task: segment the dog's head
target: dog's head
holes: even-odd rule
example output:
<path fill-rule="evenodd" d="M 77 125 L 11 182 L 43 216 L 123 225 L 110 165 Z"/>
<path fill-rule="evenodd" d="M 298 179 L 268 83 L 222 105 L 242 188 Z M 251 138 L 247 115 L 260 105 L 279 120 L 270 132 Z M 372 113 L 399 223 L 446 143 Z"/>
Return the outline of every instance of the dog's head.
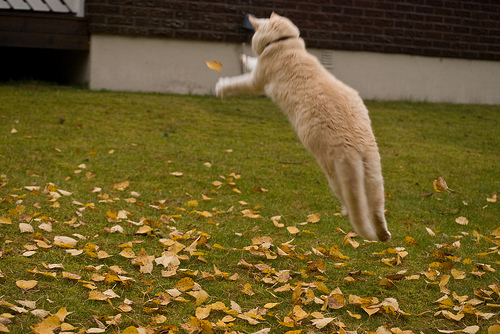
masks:
<path fill-rule="evenodd" d="M 249 17 L 250 22 L 255 29 L 255 32 L 252 41 L 252 47 L 254 52 L 257 56 L 261 54 L 266 47 L 272 43 L 285 38 L 298 38 L 300 35 L 299 29 L 288 19 L 273 12 L 269 19 L 261 19 L 253 17 Z"/>

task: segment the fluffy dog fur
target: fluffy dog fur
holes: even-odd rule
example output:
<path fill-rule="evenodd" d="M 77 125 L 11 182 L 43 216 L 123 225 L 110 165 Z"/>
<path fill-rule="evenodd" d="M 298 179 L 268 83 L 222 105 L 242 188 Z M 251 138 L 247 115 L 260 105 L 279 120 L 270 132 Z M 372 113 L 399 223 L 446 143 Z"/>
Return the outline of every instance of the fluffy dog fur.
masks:
<path fill-rule="evenodd" d="M 216 94 L 220 97 L 236 94 L 267 94 L 278 105 L 288 117 L 303 144 L 316 158 L 318 163 L 326 174 L 330 187 L 342 203 L 355 231 L 364 239 L 387 241 L 391 236 L 387 228 L 384 212 L 384 191 L 379 152 L 371 127 L 368 111 L 357 91 L 338 80 L 323 67 L 316 58 L 306 51 L 304 41 L 300 37 L 299 29 L 288 19 L 273 13 L 269 19 L 250 18 L 255 31 L 251 45 L 257 58 L 242 56 L 242 62 L 250 72 L 240 76 L 220 78 L 216 85 Z"/>

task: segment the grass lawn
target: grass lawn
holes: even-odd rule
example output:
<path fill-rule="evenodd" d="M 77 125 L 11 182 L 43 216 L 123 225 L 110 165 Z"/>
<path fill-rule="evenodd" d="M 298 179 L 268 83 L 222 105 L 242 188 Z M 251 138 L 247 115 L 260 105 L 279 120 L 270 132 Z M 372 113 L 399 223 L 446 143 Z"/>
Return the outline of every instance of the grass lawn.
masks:
<path fill-rule="evenodd" d="M 382 157 L 388 226 L 394 238 L 386 243 L 366 242 L 350 233 L 350 225 L 312 156 L 303 148 L 284 115 L 266 98 L 230 98 L 223 102 L 214 97 L 88 91 L 36 84 L 0 85 L 0 332 L 21 333 L 339 333 L 431 333 L 461 331 L 468 333 L 499 333 L 500 316 L 500 201 L 495 200 L 500 188 L 500 107 L 399 102 L 367 102 Z M 443 177 L 451 191 L 436 192 L 432 180 Z"/>

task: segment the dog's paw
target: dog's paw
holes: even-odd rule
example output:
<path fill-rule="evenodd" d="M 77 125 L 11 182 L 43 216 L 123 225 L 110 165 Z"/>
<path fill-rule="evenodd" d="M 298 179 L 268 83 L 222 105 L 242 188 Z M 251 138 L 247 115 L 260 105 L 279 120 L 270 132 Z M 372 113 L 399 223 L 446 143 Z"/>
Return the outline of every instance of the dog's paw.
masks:
<path fill-rule="evenodd" d="M 243 65 L 246 66 L 248 58 L 250 58 L 247 55 L 243 54 L 240 55 L 240 60 Z"/>
<path fill-rule="evenodd" d="M 229 79 L 225 77 L 221 77 L 217 82 L 215 88 L 215 90 L 216 96 L 222 99 L 224 99 L 224 98 L 226 94 L 226 89 L 228 80 Z"/>

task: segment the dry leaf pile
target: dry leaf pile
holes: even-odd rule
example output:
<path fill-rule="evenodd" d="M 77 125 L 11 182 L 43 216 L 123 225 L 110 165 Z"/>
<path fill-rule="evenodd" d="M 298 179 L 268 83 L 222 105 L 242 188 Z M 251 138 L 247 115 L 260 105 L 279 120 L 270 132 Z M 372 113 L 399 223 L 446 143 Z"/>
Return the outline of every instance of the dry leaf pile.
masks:
<path fill-rule="evenodd" d="M 15 230 L 30 241 L 20 245 L 14 240 L 4 240 L 0 253 L 0 259 L 13 258 L 33 263 L 32 269 L 22 273 L 1 266 L 0 285 L 24 292 L 24 301 L 0 294 L 0 332 L 7 332 L 22 323 L 36 334 L 67 333 L 244 333 L 238 329 L 242 324 L 257 328 L 252 333 L 357 333 L 357 328 L 350 324 L 380 316 L 388 324 L 371 329 L 373 333 L 412 333 L 411 328 L 405 329 L 389 325 L 398 319 L 412 317 L 442 317 L 443 328 L 434 328 L 443 333 L 477 333 L 481 329 L 486 333 L 499 333 L 500 287 L 497 271 L 500 263 L 500 227 L 484 236 L 474 231 L 465 231 L 428 250 L 429 258 L 428 266 L 417 271 L 408 271 L 406 264 L 420 254 L 413 250 L 419 245 L 418 237 L 407 236 L 401 241 L 396 241 L 380 251 L 369 254 L 372 270 L 357 270 L 360 261 L 345 254 L 350 250 L 362 250 L 370 245 L 355 234 L 336 228 L 342 242 L 320 246 L 314 245 L 309 249 L 299 249 L 295 243 L 296 238 L 314 234 L 310 226 L 323 223 L 317 212 L 305 217 L 301 223 L 289 224 L 279 215 L 268 218 L 262 217 L 257 206 L 252 208 L 244 201 L 238 202 L 243 209 L 238 210 L 233 206 L 226 210 L 199 210 L 200 202 L 213 200 L 205 194 L 180 206 L 165 199 L 142 203 L 138 192 L 130 191 L 131 185 L 127 180 L 112 185 L 112 196 L 97 186 L 91 190 L 95 201 L 87 203 L 78 200 L 81 195 L 64 190 L 55 184 L 13 188 L 4 174 L 1 185 L 6 194 L 1 200 L 0 228 Z M 80 310 L 59 305 L 42 308 L 38 305 L 50 305 L 43 288 L 71 283 L 74 293 L 91 305 L 107 305 L 107 314 L 96 314 L 84 327 L 75 315 Z M 427 289 L 440 292 L 442 298 L 427 301 L 427 312 L 412 314 L 409 300 L 403 301 L 390 297 L 392 291 L 407 281 L 417 282 Z M 249 243 L 237 249 L 230 240 L 219 240 L 217 235 L 202 232 L 204 225 L 219 229 L 219 216 L 228 216 L 236 223 L 241 220 L 254 221 L 257 228 L 235 233 L 235 239 L 248 237 Z M 210 183 L 212 198 L 223 187 L 243 196 L 245 192 L 237 187 L 238 174 L 233 173 Z M 237 286 L 240 294 L 223 299 L 207 292 L 206 286 L 214 281 Z M 344 293 L 339 286 L 355 286 L 374 283 L 375 290 L 382 289 L 388 297 Z M 238 252 L 240 260 L 221 269 L 211 262 L 213 257 Z M 472 240 L 477 247 L 476 258 L 461 258 L 460 250 L 465 239 Z M 262 234 L 257 226 L 268 224 L 287 238 L 287 242 L 277 242 L 275 238 Z M 88 230 L 95 216 L 108 222 L 106 228 L 82 235 L 78 232 L 83 225 Z M 192 313 L 179 321 L 173 322 L 175 310 L 179 305 L 191 305 Z M 472 281 L 473 287 L 465 294 L 450 287 L 464 281 Z M 327 273 L 332 269 L 340 271 L 350 269 L 342 280 L 332 280 Z M 74 215 L 65 218 L 57 214 L 62 206 L 70 206 Z M 181 220 L 195 221 L 193 229 L 181 230 L 178 226 Z M 145 205 L 156 211 L 151 217 L 140 217 Z M 437 191 L 449 190 L 443 180 L 433 183 Z M 86 265 L 76 269 L 72 264 L 74 258 L 85 259 Z M 56 254 L 63 259 L 60 263 L 48 263 L 49 254 Z M 435 238 L 441 233 L 427 228 L 427 238 Z M 121 208 L 124 204 L 135 205 L 135 213 Z M 467 226 L 467 218 L 459 217 L 456 223 Z M 112 243 L 116 234 L 126 242 Z M 268 192 L 265 188 L 255 187 L 252 192 Z M 172 177 L 183 177 L 183 172 L 171 172 Z M 145 314 L 148 321 L 139 320 L 138 313 Z M 488 199 L 488 203 L 496 202 L 496 195 Z M 151 244 L 161 251 L 151 251 Z M 161 292 L 150 292 L 160 286 Z M 475 320 L 478 325 L 466 325 Z"/>

